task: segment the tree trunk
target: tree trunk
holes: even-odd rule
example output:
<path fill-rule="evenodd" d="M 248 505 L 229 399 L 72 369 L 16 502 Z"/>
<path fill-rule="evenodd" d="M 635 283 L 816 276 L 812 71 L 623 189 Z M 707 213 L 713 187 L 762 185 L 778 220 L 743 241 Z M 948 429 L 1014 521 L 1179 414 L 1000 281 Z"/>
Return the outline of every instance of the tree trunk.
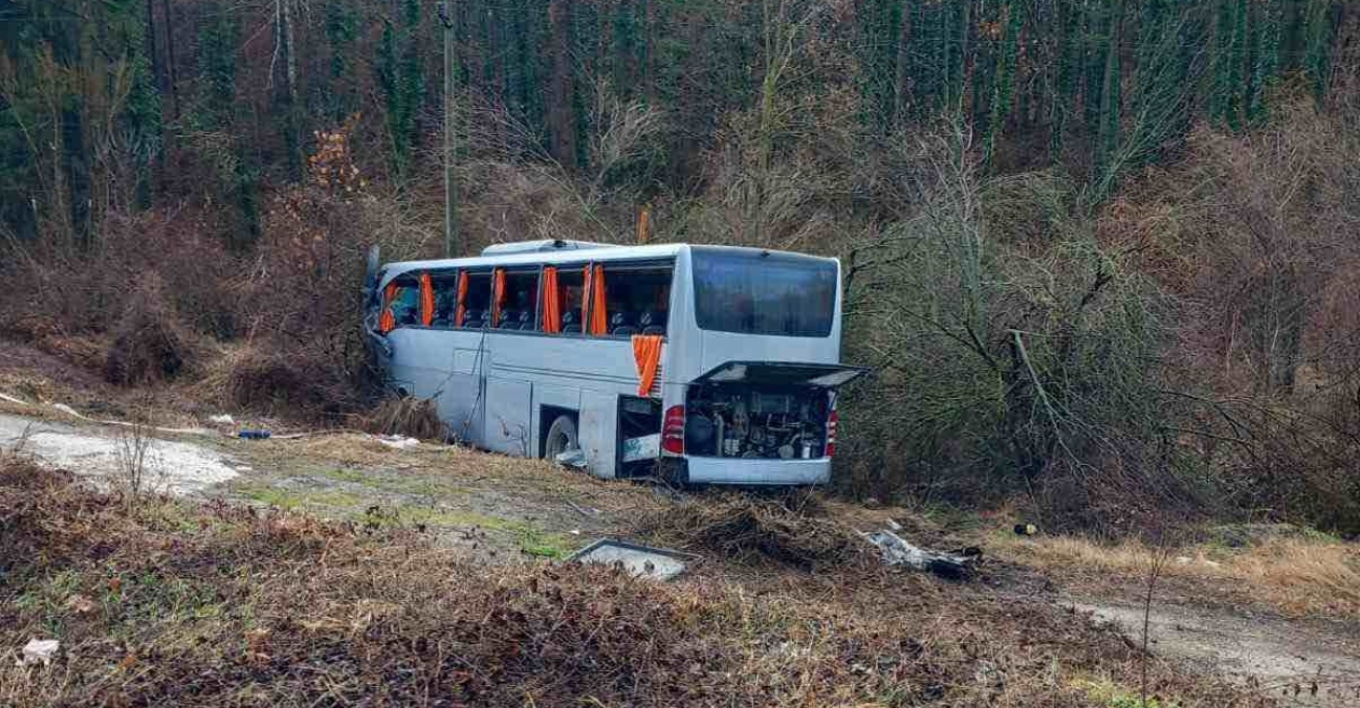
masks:
<path fill-rule="evenodd" d="M 176 56 L 174 39 L 176 30 L 169 0 L 162 0 L 162 24 L 166 38 L 165 65 L 165 80 L 164 95 L 170 97 L 172 119 L 179 119 L 179 103 L 177 97 Z"/>
<path fill-rule="evenodd" d="M 553 156 L 564 166 L 574 166 L 576 162 L 575 127 L 572 112 L 574 93 L 571 50 L 572 44 L 572 0 L 550 0 L 549 13 L 552 30 L 552 52 L 554 68 L 551 93 L 550 126 Z"/>
<path fill-rule="evenodd" d="M 912 28 L 911 19 L 913 3 L 903 1 L 900 13 L 900 25 L 895 60 L 893 88 L 894 92 L 893 113 L 891 124 L 895 126 L 903 124 L 906 119 L 907 107 L 910 94 L 908 83 L 909 77 L 909 48 L 912 36 Z"/>

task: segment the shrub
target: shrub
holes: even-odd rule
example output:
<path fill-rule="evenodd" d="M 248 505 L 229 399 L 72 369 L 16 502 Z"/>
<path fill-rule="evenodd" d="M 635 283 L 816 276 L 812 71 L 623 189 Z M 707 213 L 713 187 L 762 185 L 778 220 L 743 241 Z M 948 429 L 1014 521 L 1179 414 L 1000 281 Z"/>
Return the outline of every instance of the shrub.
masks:
<path fill-rule="evenodd" d="M 181 330 L 173 311 L 166 303 L 162 287 L 156 278 L 150 277 L 137 286 L 114 330 L 114 339 L 107 353 L 104 368 L 105 379 L 111 383 L 128 386 L 151 383 L 175 378 L 188 366 L 193 357 L 188 339 Z"/>

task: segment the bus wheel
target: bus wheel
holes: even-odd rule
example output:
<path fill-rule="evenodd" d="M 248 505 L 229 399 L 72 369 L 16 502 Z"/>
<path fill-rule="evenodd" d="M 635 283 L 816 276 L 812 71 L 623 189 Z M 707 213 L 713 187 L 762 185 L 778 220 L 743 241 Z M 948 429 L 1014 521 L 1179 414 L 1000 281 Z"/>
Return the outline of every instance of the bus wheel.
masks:
<path fill-rule="evenodd" d="M 564 452 L 579 449 L 578 436 L 576 423 L 570 416 L 562 415 L 556 418 L 549 429 L 545 441 L 545 458 L 551 461 L 556 461 L 558 455 Z"/>

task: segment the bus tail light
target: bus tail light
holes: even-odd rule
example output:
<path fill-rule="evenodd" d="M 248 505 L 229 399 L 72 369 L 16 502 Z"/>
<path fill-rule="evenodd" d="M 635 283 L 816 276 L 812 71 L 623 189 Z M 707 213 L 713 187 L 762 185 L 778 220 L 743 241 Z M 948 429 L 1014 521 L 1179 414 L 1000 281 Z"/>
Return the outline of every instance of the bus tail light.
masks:
<path fill-rule="evenodd" d="M 661 447 L 665 452 L 683 456 L 685 449 L 684 442 L 686 411 L 685 406 L 673 406 L 667 410 L 664 416 Z"/>
<path fill-rule="evenodd" d="M 833 409 L 830 413 L 826 426 L 826 433 L 825 456 L 828 458 L 833 457 L 835 453 L 839 419 L 839 415 L 837 411 Z"/>

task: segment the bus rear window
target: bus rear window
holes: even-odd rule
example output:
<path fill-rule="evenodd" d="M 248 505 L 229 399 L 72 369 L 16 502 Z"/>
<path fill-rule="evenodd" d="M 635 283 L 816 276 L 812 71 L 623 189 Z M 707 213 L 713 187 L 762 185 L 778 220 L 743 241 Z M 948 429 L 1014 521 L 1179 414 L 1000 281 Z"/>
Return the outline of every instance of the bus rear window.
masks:
<path fill-rule="evenodd" d="M 708 251 L 696 249 L 692 255 L 698 327 L 705 330 L 747 334 L 807 337 L 828 337 L 832 331 L 837 293 L 837 268 L 833 262 L 784 254 L 749 252 Z"/>

